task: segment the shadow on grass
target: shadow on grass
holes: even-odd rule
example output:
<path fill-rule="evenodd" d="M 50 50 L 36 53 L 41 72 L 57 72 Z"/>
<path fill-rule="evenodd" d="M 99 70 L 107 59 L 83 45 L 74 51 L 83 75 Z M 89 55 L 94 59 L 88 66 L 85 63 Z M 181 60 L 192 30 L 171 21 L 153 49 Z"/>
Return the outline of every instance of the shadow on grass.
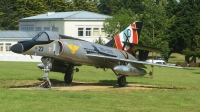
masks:
<path fill-rule="evenodd" d="M 39 81 L 38 83 L 26 84 L 17 85 L 9 86 L 11 88 L 27 88 L 36 87 L 40 85 L 41 83 Z"/>
<path fill-rule="evenodd" d="M 200 72 L 192 72 L 195 74 L 200 74 Z"/>
<path fill-rule="evenodd" d="M 169 86 L 164 86 L 150 85 L 134 85 L 134 87 L 145 88 L 154 89 L 158 89 L 171 90 L 169 89 L 174 90 L 180 90 L 185 89 L 187 88 L 179 87 L 175 87 L 171 86 L 173 87 Z M 132 85 L 131 87 L 133 87 Z"/>
<path fill-rule="evenodd" d="M 117 80 L 99 80 L 101 81 L 94 83 L 96 82 L 72 82 L 71 84 L 67 84 L 63 81 L 55 79 L 51 79 L 52 87 L 61 87 L 78 86 L 85 86 L 90 87 L 90 86 L 92 87 L 99 86 L 113 88 L 122 88 L 124 87 L 119 87 L 117 83 Z M 127 82 L 127 86 L 126 84 L 125 88 L 132 88 L 149 89 L 180 89 L 178 90 L 182 89 L 186 89 L 185 88 L 177 87 L 166 86 L 158 85 L 151 85 L 143 84 L 136 82 Z M 14 86 L 10 86 L 10 88 L 26 88 L 37 87 L 41 84 L 42 84 L 43 79 L 42 81 L 42 79 L 37 79 L 39 80 L 38 83 L 26 84 L 18 85 Z"/>
<path fill-rule="evenodd" d="M 55 79 L 50 79 L 52 86 L 53 87 L 59 87 L 74 86 L 115 86 L 117 82 L 115 81 L 117 80 L 110 80 L 100 81 L 96 83 L 94 82 L 95 83 L 91 82 L 93 83 L 89 82 L 72 82 L 71 84 L 67 84 L 63 81 Z M 43 83 L 43 79 L 42 78 L 38 78 L 39 82 L 38 80 L 38 83 L 27 84 L 15 85 L 9 87 L 11 88 L 24 88 L 37 87 Z"/>

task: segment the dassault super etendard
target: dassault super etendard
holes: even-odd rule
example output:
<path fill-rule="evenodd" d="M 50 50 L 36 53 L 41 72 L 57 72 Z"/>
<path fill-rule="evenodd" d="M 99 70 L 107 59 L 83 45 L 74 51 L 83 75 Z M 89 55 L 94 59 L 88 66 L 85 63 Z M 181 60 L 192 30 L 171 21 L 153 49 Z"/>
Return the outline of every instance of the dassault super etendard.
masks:
<path fill-rule="evenodd" d="M 138 45 L 138 37 L 140 34 L 142 26 L 142 22 L 138 22 L 136 21 L 129 26 L 119 34 L 114 37 L 114 38 L 104 45 L 97 44 L 76 38 L 55 33 L 56 32 L 44 31 L 39 33 L 29 41 L 20 41 L 12 46 L 10 50 L 16 53 L 27 55 L 31 55 L 42 56 L 41 61 L 37 66 L 45 72 L 43 76 L 44 82 L 45 87 L 51 87 L 51 83 L 48 77 L 49 72 L 51 71 L 64 73 L 64 80 L 66 84 L 72 83 L 74 70 L 78 71 L 78 69 L 74 69 L 76 66 L 87 65 L 105 69 L 106 68 L 112 69 L 117 77 L 119 87 L 124 87 L 126 84 L 126 76 L 142 76 L 147 73 L 144 69 L 146 68 L 145 65 L 159 66 L 179 68 L 183 68 L 181 67 L 171 66 L 151 63 L 142 61 L 138 61 L 132 54 L 135 46 L 148 50 L 157 50 L 155 49 Z"/>

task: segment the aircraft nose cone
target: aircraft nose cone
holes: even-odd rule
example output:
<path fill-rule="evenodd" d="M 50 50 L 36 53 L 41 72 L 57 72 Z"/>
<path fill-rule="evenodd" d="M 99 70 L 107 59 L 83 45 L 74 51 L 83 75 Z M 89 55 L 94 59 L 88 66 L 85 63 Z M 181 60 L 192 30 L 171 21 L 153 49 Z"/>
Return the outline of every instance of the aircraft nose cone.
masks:
<path fill-rule="evenodd" d="M 13 44 L 15 45 L 11 46 L 10 50 L 13 52 L 18 53 L 22 53 L 24 49 L 23 45 L 20 43 L 16 44 Z"/>

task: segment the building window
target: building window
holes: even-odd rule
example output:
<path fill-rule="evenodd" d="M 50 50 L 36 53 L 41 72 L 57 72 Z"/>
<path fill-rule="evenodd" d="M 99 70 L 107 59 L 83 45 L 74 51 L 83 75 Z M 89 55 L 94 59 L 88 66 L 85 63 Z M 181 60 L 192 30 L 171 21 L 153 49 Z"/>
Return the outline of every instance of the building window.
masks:
<path fill-rule="evenodd" d="M 11 43 L 6 43 L 6 51 L 10 51 Z"/>
<path fill-rule="evenodd" d="M 20 25 L 20 30 L 25 31 L 34 31 L 34 25 Z"/>
<path fill-rule="evenodd" d="M 106 32 L 105 32 L 104 28 L 101 28 L 101 35 L 102 37 L 106 36 Z"/>
<path fill-rule="evenodd" d="M 41 27 L 36 27 L 35 31 L 41 31 Z"/>
<path fill-rule="evenodd" d="M 93 31 L 93 36 L 98 37 L 99 35 L 99 28 L 94 28 Z"/>
<path fill-rule="evenodd" d="M 78 36 L 83 36 L 84 28 L 78 28 Z"/>
<path fill-rule="evenodd" d="M 104 29 L 105 28 L 101 28 L 104 26 L 101 26 L 97 25 L 93 26 L 87 25 L 89 26 L 78 26 L 78 32 L 77 33 L 78 37 L 82 38 L 82 36 L 89 37 L 101 37 L 99 36 L 103 37 L 106 37 L 107 35 Z"/>
<path fill-rule="evenodd" d="M 44 31 L 50 31 L 50 27 L 44 27 Z"/>
<path fill-rule="evenodd" d="M 86 36 L 91 36 L 91 28 L 86 28 Z"/>
<path fill-rule="evenodd" d="M 3 51 L 3 43 L 0 43 L 0 51 Z"/>
<path fill-rule="evenodd" d="M 59 28 L 57 27 L 52 27 L 52 31 L 57 32 L 58 32 Z"/>

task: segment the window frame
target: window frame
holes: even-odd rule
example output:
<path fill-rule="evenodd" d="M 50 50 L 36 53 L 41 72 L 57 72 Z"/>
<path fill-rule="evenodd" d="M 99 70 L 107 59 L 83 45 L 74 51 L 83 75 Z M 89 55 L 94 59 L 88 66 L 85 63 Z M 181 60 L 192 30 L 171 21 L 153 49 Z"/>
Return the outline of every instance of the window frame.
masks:
<path fill-rule="evenodd" d="M 50 31 L 50 27 L 44 27 L 44 31 Z M 46 30 L 47 29 L 49 30 Z"/>
<path fill-rule="evenodd" d="M 85 36 L 87 37 L 91 37 L 92 35 L 91 34 L 92 32 L 92 28 L 88 28 L 90 27 L 86 28 L 85 29 Z"/>
<path fill-rule="evenodd" d="M 30 25 L 20 25 L 20 30 L 23 31 L 34 31 L 34 25 L 32 24 L 28 24 Z"/>
<path fill-rule="evenodd" d="M 82 27 L 78 27 L 78 38 L 79 37 L 84 37 L 84 28 Z M 81 35 L 79 35 L 79 34 L 83 34 Z"/>

